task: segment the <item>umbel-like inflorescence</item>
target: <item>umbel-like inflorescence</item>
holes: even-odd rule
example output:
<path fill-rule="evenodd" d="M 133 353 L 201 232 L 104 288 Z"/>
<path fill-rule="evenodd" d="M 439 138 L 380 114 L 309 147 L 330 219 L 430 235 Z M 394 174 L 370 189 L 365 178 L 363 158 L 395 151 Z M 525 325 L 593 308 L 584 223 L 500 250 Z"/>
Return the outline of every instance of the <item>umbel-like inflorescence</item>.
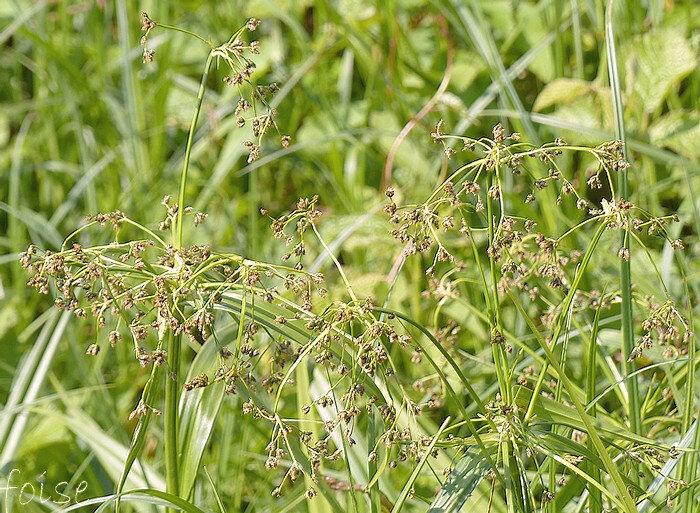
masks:
<path fill-rule="evenodd" d="M 473 246 L 475 259 L 479 255 L 474 239 L 486 241 L 485 251 L 500 296 L 523 292 L 546 309 L 540 319 L 545 327 L 552 328 L 561 311 L 557 306 L 559 296 L 568 292 L 586 251 L 567 242 L 587 227 L 597 226 L 609 231 L 626 231 L 637 241 L 642 235 L 657 235 L 667 240 L 673 249 L 683 249 L 682 240 L 670 240 L 666 227 L 669 222 L 678 222 L 678 215 L 654 216 L 621 197 L 615 190 L 616 174 L 628 169 L 629 163 L 624 159 L 621 142 L 613 141 L 594 147 L 571 146 L 561 139 L 538 147 L 522 141 L 519 133 L 507 135 L 500 123 L 494 127 L 492 138 L 475 139 L 444 134 L 442 120 L 432 134 L 434 141 L 442 144 L 449 159 L 458 154 L 450 143 L 459 142 L 462 152 L 476 156 L 470 162 L 457 168 L 423 203 L 399 205 L 393 200 L 397 192 L 390 188 L 385 192 L 389 202 L 384 209 L 395 227 L 390 234 L 405 245 L 404 254 L 426 253 L 432 263 L 425 269 L 431 284 L 430 293 L 438 299 L 456 294 L 455 282 L 468 264 L 460 259 L 465 246 Z M 649 349 L 652 332 L 657 334 L 658 342 L 667 346 L 665 353 L 669 358 L 685 351 L 684 346 L 692 335 L 685 320 L 668 297 L 661 307 L 650 298 L 639 298 L 639 304 L 648 309 L 650 317 L 643 326 L 646 333 L 630 358 L 641 356 L 644 349 Z M 558 234 L 544 232 L 525 213 L 539 201 L 549 202 L 553 199 L 558 206 L 568 201 L 582 213 L 573 226 Z M 567 175 L 559 162 L 564 153 L 589 155 L 591 171 L 582 186 L 579 178 Z M 602 298 L 598 290 L 585 291 L 577 289 L 574 298 L 574 308 L 596 308 L 601 301 L 610 306 L 610 294 Z M 608 197 L 601 197 L 599 205 L 591 204 L 586 189 L 593 195 L 596 190 L 604 189 Z M 616 250 L 619 258 L 629 260 L 631 251 L 625 247 Z M 491 341 L 496 344 L 506 341 L 501 333 L 495 333 Z M 503 191 L 507 180 L 512 190 Z M 436 275 L 438 268 L 443 272 L 439 279 Z"/>
<path fill-rule="evenodd" d="M 255 261 L 236 254 L 220 252 L 207 245 L 182 245 L 182 218 L 190 218 L 195 227 L 206 221 L 207 215 L 184 205 L 184 193 L 187 173 L 187 158 L 178 201 L 167 195 L 162 199 L 164 217 L 149 224 L 157 224 L 161 234 L 117 211 L 86 216 L 84 225 L 67 237 L 59 251 L 41 250 L 31 245 L 21 256 L 22 265 L 30 274 L 29 285 L 54 298 L 55 306 L 94 323 L 95 340 L 85 350 L 92 356 L 128 343 L 139 366 L 151 368 L 152 380 L 158 367 L 167 368 L 167 381 L 175 381 L 184 393 L 210 386 L 223 386 L 227 394 L 244 394 L 243 412 L 270 423 L 273 428 L 266 467 L 275 468 L 284 457 L 293 459 L 275 493 L 280 494 L 285 481 L 295 481 L 303 471 L 315 481 L 320 462 L 341 460 L 343 444 L 355 445 L 353 432 L 362 413 L 375 411 L 385 426 L 376 444 L 397 449 L 389 464 L 422 457 L 423 440 L 409 425 L 397 422 L 400 416 L 414 420 L 426 408 L 440 407 L 441 383 L 435 379 L 424 380 L 412 390 L 405 389 L 388 354 L 392 347 L 409 350 L 418 363 L 422 350 L 393 315 L 376 315 L 372 298 L 357 298 L 348 283 L 349 298 L 327 298 L 323 274 L 304 271 L 303 259 L 308 232 L 320 236 L 314 225 L 318 220 L 317 197 L 300 199 L 292 213 L 270 221 L 274 237 L 283 239 L 290 249 L 279 265 Z M 252 86 L 250 79 L 256 65 L 249 57 L 259 52 L 258 42 L 244 43 L 242 34 L 257 29 L 259 21 L 252 19 L 220 47 L 195 35 L 210 47 L 210 60 L 224 61 L 232 72 L 223 80 L 242 94 L 234 113 L 238 127 L 250 127 L 255 140 L 243 144 L 250 151 L 249 162 L 259 157 L 263 138 L 276 123 L 267 99 L 278 90 L 276 86 Z M 318 409 L 328 413 L 321 430 L 314 435 L 283 413 L 282 394 L 295 384 L 295 369 L 308 360 L 330 380 L 328 390 L 300 407 L 303 415 L 311 418 Z M 217 370 L 210 374 L 202 373 L 187 381 L 177 374 L 181 367 L 171 350 L 179 346 L 184 335 L 193 346 L 213 342 L 217 348 Z M 142 13 L 144 63 L 152 62 L 156 53 L 148 47 L 148 37 L 155 28 L 184 30 L 154 22 L 146 13 Z M 150 412 L 160 415 L 157 398 L 147 395 L 151 380 L 130 417 L 145 419 Z M 92 229 L 102 229 L 110 243 L 90 246 L 79 244 L 80 235 Z M 308 460 L 302 462 L 293 448 L 301 442 Z M 123 241 L 123 233 L 142 233 L 145 237 Z M 233 336 L 218 336 L 229 327 L 233 317 Z M 288 147 L 289 136 L 281 135 L 281 145 Z M 311 487 L 306 494 L 311 499 L 317 492 Z M 246 100 L 244 86 L 253 90 Z M 259 103 L 267 110 L 258 113 Z M 381 389 L 374 380 L 384 381 Z"/>
<path fill-rule="evenodd" d="M 413 339 L 399 327 L 394 317 L 376 318 L 372 299 L 326 302 L 322 311 L 314 313 L 314 298 L 326 297 L 322 274 L 304 272 L 300 260 L 292 267 L 264 263 L 214 251 L 205 245 L 176 249 L 153 234 L 154 238 L 87 248 L 67 240 L 63 250 L 40 252 L 32 246 L 22 256 L 23 266 L 32 274 L 29 283 L 43 293 L 55 295 L 57 308 L 72 311 L 76 316 L 92 318 L 97 328 L 96 341 L 87 348 L 87 354 L 96 355 L 106 340 L 113 347 L 128 340 L 141 367 L 168 363 L 162 335 L 167 330 L 176 335 L 186 335 L 193 343 L 202 344 L 211 337 L 218 344 L 216 316 L 222 312 L 218 307 L 236 302 L 243 313 L 234 343 L 223 339 L 218 349 L 219 367 L 213 375 L 201 374 L 181 385 L 186 392 L 208 386 L 223 386 L 229 395 L 245 388 L 244 412 L 273 425 L 269 457 L 265 465 L 273 469 L 281 457 L 290 454 L 289 439 L 292 435 L 307 448 L 312 470 L 323 460 L 334 461 L 341 457 L 342 448 L 330 436 L 337 431 L 352 446 L 355 417 L 376 407 L 386 426 L 381 443 L 402 446 L 415 438 L 410 429 L 396 427 L 397 415 L 419 416 L 424 408 L 439 407 L 440 384 L 426 398 L 424 384 L 409 397 L 403 391 L 403 384 L 397 379 L 387 351 L 392 347 L 409 348 Z M 324 431 L 316 438 L 281 416 L 280 393 L 295 384 L 289 373 L 307 357 L 320 369 L 324 369 L 332 384 L 327 393 L 302 406 L 304 415 L 317 408 L 332 410 L 332 420 L 324 421 Z M 290 222 L 300 236 L 318 217 L 314 199 L 301 199 L 294 213 L 272 222 L 276 235 L 291 241 L 292 235 L 283 235 Z M 86 226 L 102 226 L 115 231 L 126 224 L 137 224 L 118 212 L 89 217 Z M 401 393 L 400 405 L 385 397 L 372 379 L 379 375 Z M 253 313 L 263 304 L 277 305 L 279 315 L 260 321 L 255 315 L 245 316 L 246 310 Z M 400 450 L 392 464 L 421 455 L 418 444 Z M 281 335 L 288 326 L 305 330 L 306 338 L 294 341 Z M 150 411 L 161 412 L 141 401 L 131 416 L 141 416 Z M 299 462 L 287 470 L 284 478 L 294 481 L 301 471 Z M 253 398 L 264 392 L 274 398 L 273 402 Z M 412 352 L 419 356 L 421 348 L 414 346 Z"/>
<path fill-rule="evenodd" d="M 118 211 L 85 217 L 86 223 L 67 238 L 59 252 L 41 252 L 32 246 L 21 256 L 22 264 L 32 275 L 29 284 L 44 294 L 48 294 L 50 281 L 54 284 L 55 303 L 58 308 L 71 310 L 80 318 L 90 313 L 96 319 L 98 338 L 105 327 L 110 329 L 108 339 L 112 347 L 122 340 L 122 331 L 128 332 L 133 342 L 135 355 L 142 365 L 162 361 L 162 354 L 157 359 L 141 345 L 150 334 L 169 328 L 175 335 L 186 334 L 194 341 L 203 343 L 210 333 L 214 320 L 213 305 L 220 301 L 221 294 L 240 283 L 252 287 L 265 276 L 284 276 L 272 266 L 261 266 L 236 255 L 216 254 L 207 246 L 181 247 L 182 227 L 177 223 L 186 215 L 191 215 L 195 226 L 199 226 L 208 215 L 183 205 L 188 159 L 186 161 L 179 201 L 173 202 L 170 196 L 164 196 L 165 216 L 159 224 L 160 231 L 172 230 L 172 243 L 168 244 L 157 234 Z M 276 85 L 256 86 L 249 81 L 257 65 L 252 58 L 261 51 L 258 41 L 245 42 L 242 35 L 256 31 L 260 22 L 253 17 L 220 46 L 186 30 L 155 22 L 142 10 L 141 16 L 143 63 L 153 62 L 155 51 L 148 48 L 148 38 L 156 28 L 179 31 L 196 37 L 209 46 L 210 54 L 204 74 L 206 78 L 211 60 L 224 61 L 232 73 L 223 80 L 238 89 L 240 96 L 234 114 L 239 127 L 249 124 L 256 142 L 246 141 L 243 145 L 250 151 L 249 162 L 259 157 L 263 138 L 271 128 L 278 129 L 268 99 L 279 89 Z M 84 248 L 76 241 L 80 233 L 93 226 L 110 226 L 114 231 L 114 243 Z M 134 228 L 147 235 L 148 239 L 117 242 L 117 233 L 125 227 Z M 101 344 L 99 339 L 86 350 L 90 354 L 98 354 Z M 196 122 L 204 88 L 204 80 L 195 117 Z M 289 144 L 289 136 L 281 136 L 283 146 Z M 108 327 L 108 318 L 114 319 Z"/>
<path fill-rule="evenodd" d="M 252 33 L 259 27 L 260 21 L 255 18 L 250 19 L 223 44 L 216 46 L 210 41 L 188 31 L 153 21 L 145 11 L 141 11 L 143 37 L 140 42 L 143 47 L 143 63 L 151 63 L 154 59 L 155 51 L 148 48 L 148 38 L 152 31 L 158 27 L 180 31 L 196 37 L 208 45 L 211 49 L 210 58 L 215 58 L 218 66 L 222 60 L 231 73 L 223 78 L 224 82 L 238 91 L 240 98 L 234 112 L 236 123 L 239 128 L 250 125 L 254 140 L 246 140 L 243 145 L 249 152 L 248 163 L 253 162 L 260 157 L 262 139 L 272 129 L 279 134 L 281 143 L 286 149 L 291 141 L 290 135 L 280 135 L 275 119 L 277 112 L 268 102 L 280 88 L 274 83 L 267 85 L 253 85 L 250 80 L 256 68 L 253 56 L 260 54 L 260 42 L 255 40 L 247 42 L 243 37 L 246 32 Z M 247 84 L 252 90 L 247 100 L 244 88 Z M 264 108 L 264 112 L 258 112 L 260 106 Z"/>

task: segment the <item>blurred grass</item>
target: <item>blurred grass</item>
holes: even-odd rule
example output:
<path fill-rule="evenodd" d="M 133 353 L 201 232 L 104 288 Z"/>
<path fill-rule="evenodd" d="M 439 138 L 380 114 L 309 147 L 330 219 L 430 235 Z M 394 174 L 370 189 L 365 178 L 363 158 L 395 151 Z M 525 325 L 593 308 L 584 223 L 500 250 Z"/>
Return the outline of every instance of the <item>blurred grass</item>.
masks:
<path fill-rule="evenodd" d="M 275 215 L 289 208 L 298 197 L 319 193 L 325 214 L 320 230 L 343 264 L 358 295 L 387 296 L 387 276 L 401 250 L 386 235 L 388 224 L 375 207 L 382 202 L 381 183 L 386 157 L 402 127 L 426 105 L 444 78 L 449 46 L 454 52 L 452 76 L 435 109 L 418 122 L 401 144 L 393 164 L 392 181 L 404 198 L 423 199 L 433 189 L 447 164 L 428 135 L 439 118 L 478 138 L 498 120 L 534 141 L 563 137 L 570 143 L 596 143 L 613 138 L 615 125 L 606 59 L 602 0 L 518 2 L 503 0 L 456 2 L 451 0 L 384 2 L 359 1 L 137 2 L 126 1 L 62 2 L 6 0 L 0 2 L 0 237 L 0 391 L 3 465 L 10 460 L 29 474 L 48 470 L 47 481 L 56 483 L 69 475 L 86 476 L 90 496 L 110 494 L 121 469 L 102 451 L 104 442 L 127 449 L 134 424 L 125 420 L 148 376 L 122 372 L 119 366 L 131 357 L 126 347 L 87 361 L 82 354 L 94 337 L 93 327 L 70 321 L 54 355 L 44 349 L 56 318 L 47 312 L 52 302 L 29 291 L 15 257 L 31 242 L 52 249 L 89 213 L 119 209 L 145 223 L 162 217 L 161 196 L 176 193 L 188 125 L 205 52 L 185 37 L 169 33 L 152 38 L 157 60 L 149 66 L 141 65 L 138 10 L 218 40 L 252 16 L 262 19 L 263 54 L 254 80 L 280 83 L 278 124 L 293 137 L 289 150 L 269 148 L 260 161 L 246 165 L 242 143 L 246 134 L 235 129 L 233 92 L 219 87 L 224 74 L 213 71 L 193 151 L 188 197 L 211 217 L 192 237 L 256 258 L 275 259 L 279 251 L 258 208 L 263 205 Z M 680 258 L 687 280 L 675 271 L 669 249 L 660 243 L 650 249 L 675 298 L 682 298 L 686 283 L 697 307 L 699 207 L 696 192 L 700 184 L 700 74 L 697 63 L 700 34 L 700 5 L 693 1 L 661 2 L 619 2 L 616 33 L 622 111 L 635 173 L 629 179 L 635 202 L 649 212 L 678 212 L 682 222 L 674 227 L 689 249 Z M 211 428 L 211 444 L 200 449 L 224 503 L 234 511 L 297 510 L 303 489 L 274 502 L 272 477 L 263 467 L 267 432 L 242 416 L 237 399 L 225 399 Z M 444 310 L 466 330 L 459 349 L 490 362 L 489 348 L 481 346 L 484 330 L 474 312 L 484 301 L 475 294 L 467 307 L 456 304 Z M 391 303 L 430 324 L 418 291 L 425 278 L 408 264 L 393 293 Z M 633 281 L 641 294 L 655 289 L 642 258 L 632 260 Z M 158 425 L 146 442 L 144 461 L 162 471 L 157 442 L 161 435 Z M 489 392 L 489 368 L 472 363 L 465 364 L 480 391 Z M 63 398 L 15 419 L 14 408 L 53 394 Z M 566 228 L 574 222 L 546 210 L 537 221 L 544 226 Z M 92 440 L 76 427 L 79 415 L 90 417 L 101 429 Z M 192 496 L 214 506 L 211 485 L 200 478 Z M 316 265 L 340 286 L 329 258 L 319 258 Z M 230 437 L 231 426 L 246 435 L 246 444 Z M 406 509 L 426 509 L 417 499 L 407 499 Z M 583 177 L 585 163 L 571 160 L 571 167 Z M 574 377 L 584 384 L 584 369 L 574 367 Z M 411 472 L 405 468 L 398 483 L 406 482 Z M 37 368 L 39 354 L 52 357 Z M 34 503 L 27 511 L 43 511 Z"/>

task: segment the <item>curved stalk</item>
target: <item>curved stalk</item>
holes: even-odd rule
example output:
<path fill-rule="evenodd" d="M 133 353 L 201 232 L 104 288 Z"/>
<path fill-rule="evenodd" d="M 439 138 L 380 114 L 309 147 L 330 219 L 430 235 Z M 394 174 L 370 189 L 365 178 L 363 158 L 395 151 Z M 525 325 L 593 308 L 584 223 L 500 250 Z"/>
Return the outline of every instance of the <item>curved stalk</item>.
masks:
<path fill-rule="evenodd" d="M 198 39 L 209 46 L 213 50 L 214 46 L 211 41 L 208 40 L 195 33 L 185 29 L 175 26 L 159 23 L 158 22 L 157 26 L 166 29 L 176 31 L 189 35 Z"/>

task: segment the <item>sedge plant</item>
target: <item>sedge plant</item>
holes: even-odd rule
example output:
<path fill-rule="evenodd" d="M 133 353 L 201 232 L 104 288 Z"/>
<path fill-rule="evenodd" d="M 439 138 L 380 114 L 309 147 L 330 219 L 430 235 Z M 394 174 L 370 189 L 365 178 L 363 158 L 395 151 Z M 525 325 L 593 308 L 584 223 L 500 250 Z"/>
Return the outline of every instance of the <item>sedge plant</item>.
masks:
<path fill-rule="evenodd" d="M 402 248 L 398 269 L 408 260 L 427 262 L 421 300 L 431 308 L 432 325 L 415 319 L 392 306 L 389 294 L 383 302 L 357 294 L 342 262 L 322 236 L 320 197 L 299 198 L 292 210 L 278 217 L 260 209 L 286 250 L 280 262 L 264 262 L 204 245 L 187 245 L 188 226 L 205 223 L 207 215 L 187 206 L 189 168 L 196 129 L 213 63 L 231 69 L 224 82 L 240 92 L 234 115 L 239 128 L 251 127 L 254 140 L 246 142 L 249 163 L 260 157 L 265 136 L 275 132 L 285 148 L 291 139 L 279 132 L 269 100 L 278 87 L 252 84 L 259 43 L 244 40 L 260 23 L 252 18 L 221 46 L 179 27 L 158 23 L 142 12 L 144 64 L 156 58 L 147 38 L 156 30 L 175 30 L 193 36 L 208 48 L 184 154 L 184 164 L 176 199 L 163 198 L 164 218 L 140 223 L 119 211 L 92 215 L 54 251 L 30 248 L 21 256 L 33 288 L 55 297 L 55 306 L 95 324 L 95 340 L 85 351 L 93 356 L 110 347 L 128 343 L 138 364 L 149 369 L 149 378 L 131 415 L 139 420 L 116 493 L 119 498 L 154 419 L 162 418 L 166 492 L 160 495 L 174 506 L 191 505 L 195 488 L 181 479 L 181 396 L 214 387 L 241 398 L 242 413 L 263 424 L 270 438 L 262 466 L 280 476 L 270 494 L 278 498 L 303 486 L 304 499 L 332 511 L 400 510 L 423 499 L 425 509 L 458 511 L 473 494 L 480 494 L 491 509 L 502 503 L 508 511 L 637 511 L 637 505 L 652 497 L 647 488 L 659 477 L 667 484 L 669 505 L 695 485 L 661 472 L 669 462 L 685 457 L 687 450 L 675 447 L 675 433 L 660 434 L 680 413 L 687 429 L 694 402 L 686 401 L 684 412 L 655 398 L 674 399 L 677 378 L 671 373 L 658 380 L 648 380 L 632 364 L 657 350 L 667 360 L 654 366 L 659 371 L 683 361 L 686 379 L 695 373 L 695 341 L 687 314 L 673 299 L 657 270 L 661 298 L 637 295 L 628 278 L 632 244 L 648 255 L 648 240 L 659 239 L 680 251 L 684 242 L 669 235 L 668 227 L 678 216 L 649 213 L 629 200 L 624 142 L 614 141 L 594 146 L 570 145 L 561 139 L 535 146 L 497 123 L 489 137 L 477 138 L 448 134 L 440 121 L 432 134 L 450 163 L 463 159 L 423 201 L 400 202 L 403 191 L 388 187 L 385 213 Z M 492 387 L 478 386 L 465 369 L 470 358 L 460 346 L 460 328 L 450 310 L 456 307 L 480 327 L 493 371 Z M 598 338 L 602 313 L 621 308 L 623 376 L 601 391 L 597 373 L 611 371 L 609 359 L 601 358 Z M 551 204 L 575 213 L 560 232 L 536 225 L 532 212 Z M 325 275 L 307 270 L 307 254 L 316 248 L 329 256 L 339 287 L 327 287 Z M 204 347 L 215 347 L 216 371 L 184 379 L 185 368 Z M 574 348 L 586 347 L 587 383 L 577 383 L 568 374 Z M 106 228 L 110 242 L 86 247 L 77 242 L 86 230 Z M 622 279 L 602 285 L 591 277 L 604 266 L 609 274 L 611 250 Z M 407 468 L 399 490 L 392 495 L 386 477 Z M 589 173 L 583 180 L 568 167 L 577 158 Z M 425 493 L 425 479 L 439 480 L 438 496 Z M 635 330 L 631 305 L 646 316 Z M 357 449 L 365 446 L 361 461 L 367 475 L 359 475 Z"/>

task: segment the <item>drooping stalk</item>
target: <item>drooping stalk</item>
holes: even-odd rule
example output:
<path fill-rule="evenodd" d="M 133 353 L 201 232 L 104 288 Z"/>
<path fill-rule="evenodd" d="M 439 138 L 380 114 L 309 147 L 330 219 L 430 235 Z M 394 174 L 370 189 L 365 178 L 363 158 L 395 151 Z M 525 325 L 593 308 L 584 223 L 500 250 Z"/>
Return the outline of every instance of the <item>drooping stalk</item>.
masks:
<path fill-rule="evenodd" d="M 158 27 L 166 29 L 180 32 L 191 36 L 196 38 L 210 46 L 213 46 L 210 41 L 191 31 L 184 29 L 180 27 L 169 25 L 161 23 L 158 23 Z"/>

